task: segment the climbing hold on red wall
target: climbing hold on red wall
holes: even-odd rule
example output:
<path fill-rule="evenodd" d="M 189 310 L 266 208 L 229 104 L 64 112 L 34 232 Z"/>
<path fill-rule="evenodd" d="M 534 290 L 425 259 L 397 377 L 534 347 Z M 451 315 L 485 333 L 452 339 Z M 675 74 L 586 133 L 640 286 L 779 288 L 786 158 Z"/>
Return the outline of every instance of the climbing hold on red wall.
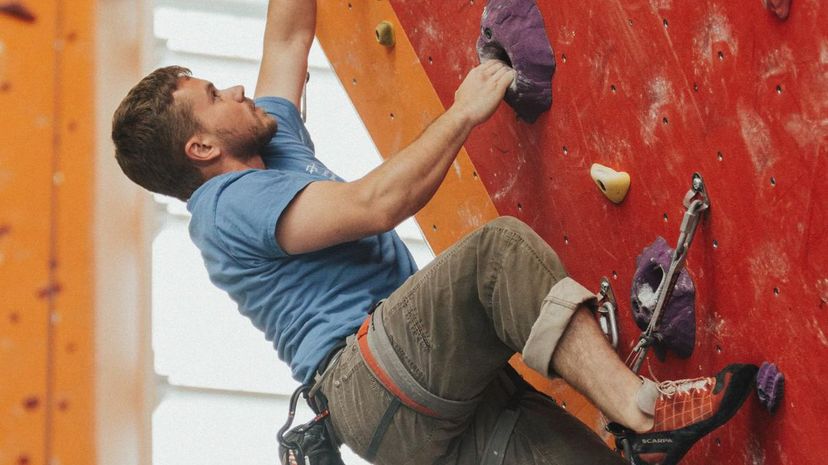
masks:
<path fill-rule="evenodd" d="M 505 100 L 517 113 L 520 118 L 530 123 L 535 121 L 541 114 L 549 109 L 552 103 L 552 90 L 551 83 L 555 68 L 553 52 L 546 33 L 543 19 L 534 0 L 490 0 L 483 12 L 481 23 L 481 34 L 477 43 L 477 49 L 481 62 L 493 59 L 502 60 L 514 68 L 517 74 L 515 81 L 507 91 Z"/>
<path fill-rule="evenodd" d="M 591 166 L 590 173 L 591 177 L 598 187 L 601 192 L 612 202 L 618 204 L 622 202 L 627 195 L 630 185 L 630 177 L 628 173 L 616 171 L 606 166 L 595 163 Z"/>
<path fill-rule="evenodd" d="M 395 37 L 393 25 L 387 21 L 383 21 L 376 27 L 375 32 L 377 41 L 382 45 L 388 47 L 393 47 L 395 44 Z"/>
<path fill-rule="evenodd" d="M 682 269 L 676 282 L 671 299 L 666 303 L 660 323 L 654 334 L 656 339 L 654 347 L 659 358 L 663 359 L 665 349 L 670 349 L 682 358 L 688 358 L 692 353 L 695 342 L 695 286 L 686 269 Z M 631 291 L 631 300 L 633 316 L 638 327 L 644 331 L 647 327 L 658 300 L 661 285 L 666 272 L 670 265 L 673 252 L 664 238 L 660 236 L 638 256 Z"/>
<path fill-rule="evenodd" d="M 779 404 L 780 399 L 783 397 L 784 389 L 784 375 L 780 372 L 774 363 L 764 362 L 761 366 L 757 374 L 756 381 L 757 392 L 760 402 L 769 412 L 773 412 Z"/>
<path fill-rule="evenodd" d="M 0 13 L 7 15 L 26 22 L 34 22 L 36 18 L 34 14 L 24 5 L 18 2 L 7 2 L 9 3 L 0 4 Z"/>
<path fill-rule="evenodd" d="M 762 0 L 765 6 L 768 10 L 772 12 L 779 18 L 783 20 L 787 19 L 789 15 L 790 11 L 791 0 Z"/>

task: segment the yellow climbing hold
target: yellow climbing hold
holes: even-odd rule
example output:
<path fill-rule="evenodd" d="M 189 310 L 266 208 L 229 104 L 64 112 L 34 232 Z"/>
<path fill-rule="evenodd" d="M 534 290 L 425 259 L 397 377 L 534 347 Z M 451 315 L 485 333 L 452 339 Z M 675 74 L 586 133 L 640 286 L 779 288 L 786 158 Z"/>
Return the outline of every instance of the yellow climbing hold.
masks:
<path fill-rule="evenodd" d="M 612 202 L 618 204 L 622 202 L 627 194 L 630 186 L 630 177 L 628 173 L 616 171 L 608 167 L 596 163 L 591 166 L 590 173 L 593 180 L 604 195 Z"/>
<path fill-rule="evenodd" d="M 376 37 L 378 42 L 382 45 L 388 47 L 393 47 L 395 44 L 395 38 L 393 25 L 387 21 L 382 21 L 376 28 Z"/>

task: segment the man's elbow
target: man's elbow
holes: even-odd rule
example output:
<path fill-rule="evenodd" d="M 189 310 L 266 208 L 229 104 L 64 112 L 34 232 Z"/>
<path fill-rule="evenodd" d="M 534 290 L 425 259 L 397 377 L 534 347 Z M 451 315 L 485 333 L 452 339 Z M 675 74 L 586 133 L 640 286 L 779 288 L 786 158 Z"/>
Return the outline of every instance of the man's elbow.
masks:
<path fill-rule="evenodd" d="M 400 218 L 398 213 L 394 211 L 391 207 L 381 201 L 379 202 L 372 202 L 365 205 L 363 216 L 366 228 L 366 232 L 370 234 L 381 234 L 392 230 L 401 223 L 404 218 Z"/>
<path fill-rule="evenodd" d="M 378 191 L 365 185 L 360 186 L 358 182 L 356 187 L 361 187 L 359 194 L 354 197 L 357 201 L 362 214 L 360 215 L 363 219 L 367 231 L 374 234 L 383 233 L 392 230 L 411 215 L 406 207 L 405 203 L 401 197 L 392 193 Z"/>

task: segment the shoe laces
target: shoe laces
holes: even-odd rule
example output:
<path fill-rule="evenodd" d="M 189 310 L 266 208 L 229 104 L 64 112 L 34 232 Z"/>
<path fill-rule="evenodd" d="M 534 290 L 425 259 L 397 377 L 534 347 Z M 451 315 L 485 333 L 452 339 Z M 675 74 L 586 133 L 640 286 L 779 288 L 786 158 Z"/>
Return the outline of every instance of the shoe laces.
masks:
<path fill-rule="evenodd" d="M 673 380 L 660 382 L 657 386 L 658 391 L 665 396 L 671 397 L 677 394 L 689 394 L 694 392 L 703 391 L 707 389 L 712 384 L 713 378 L 694 378 L 696 379 Z"/>

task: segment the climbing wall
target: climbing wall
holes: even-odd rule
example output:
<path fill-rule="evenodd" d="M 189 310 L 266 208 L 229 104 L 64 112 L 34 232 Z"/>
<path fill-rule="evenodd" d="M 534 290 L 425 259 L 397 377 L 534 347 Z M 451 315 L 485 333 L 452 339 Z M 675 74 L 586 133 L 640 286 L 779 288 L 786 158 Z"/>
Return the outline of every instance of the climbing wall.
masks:
<path fill-rule="evenodd" d="M 0 150 L 0 365 L 4 379 L 0 383 L 0 465 L 91 464 L 95 460 L 93 429 L 93 333 L 91 241 L 91 222 L 94 119 L 92 77 L 93 1 L 0 1 Z"/>
<path fill-rule="evenodd" d="M 696 343 L 690 359 L 669 358 L 647 364 L 660 379 L 709 374 L 732 362 L 775 362 L 786 376 L 786 393 L 775 413 L 766 412 L 754 396 L 729 424 L 698 443 L 684 464 L 823 464 L 828 434 L 820 424 L 828 406 L 824 381 L 828 374 L 828 206 L 822 182 L 828 169 L 828 4 L 815 0 L 794 0 L 786 21 L 767 9 L 761 0 L 684 2 L 668 0 L 613 2 L 598 0 L 538 0 L 538 6 L 558 64 L 553 84 L 554 107 L 531 125 L 519 120 L 504 104 L 492 119 L 473 132 L 442 189 L 418 219 L 436 253 L 497 214 L 514 216 L 528 223 L 558 251 L 572 276 L 597 291 L 601 276 L 608 276 L 619 301 L 621 336 L 619 351 L 625 357 L 640 333 L 630 317 L 630 288 L 637 255 L 659 235 L 675 246 L 684 209 L 682 201 L 695 171 L 703 175 L 711 203 L 690 251 L 687 268 L 696 285 Z M 383 155 L 391 155 L 416 137 L 426 125 L 452 103 L 455 88 L 478 61 L 476 49 L 484 0 L 320 0 L 319 39 Z M 599 191 L 588 174 L 592 162 L 630 173 L 632 186 L 623 204 L 611 204 Z M 599 432 L 603 423 L 590 406 L 559 383 L 542 383 L 544 388 Z M 388 20 L 395 32 L 394 47 L 377 43 L 375 27 Z"/>

